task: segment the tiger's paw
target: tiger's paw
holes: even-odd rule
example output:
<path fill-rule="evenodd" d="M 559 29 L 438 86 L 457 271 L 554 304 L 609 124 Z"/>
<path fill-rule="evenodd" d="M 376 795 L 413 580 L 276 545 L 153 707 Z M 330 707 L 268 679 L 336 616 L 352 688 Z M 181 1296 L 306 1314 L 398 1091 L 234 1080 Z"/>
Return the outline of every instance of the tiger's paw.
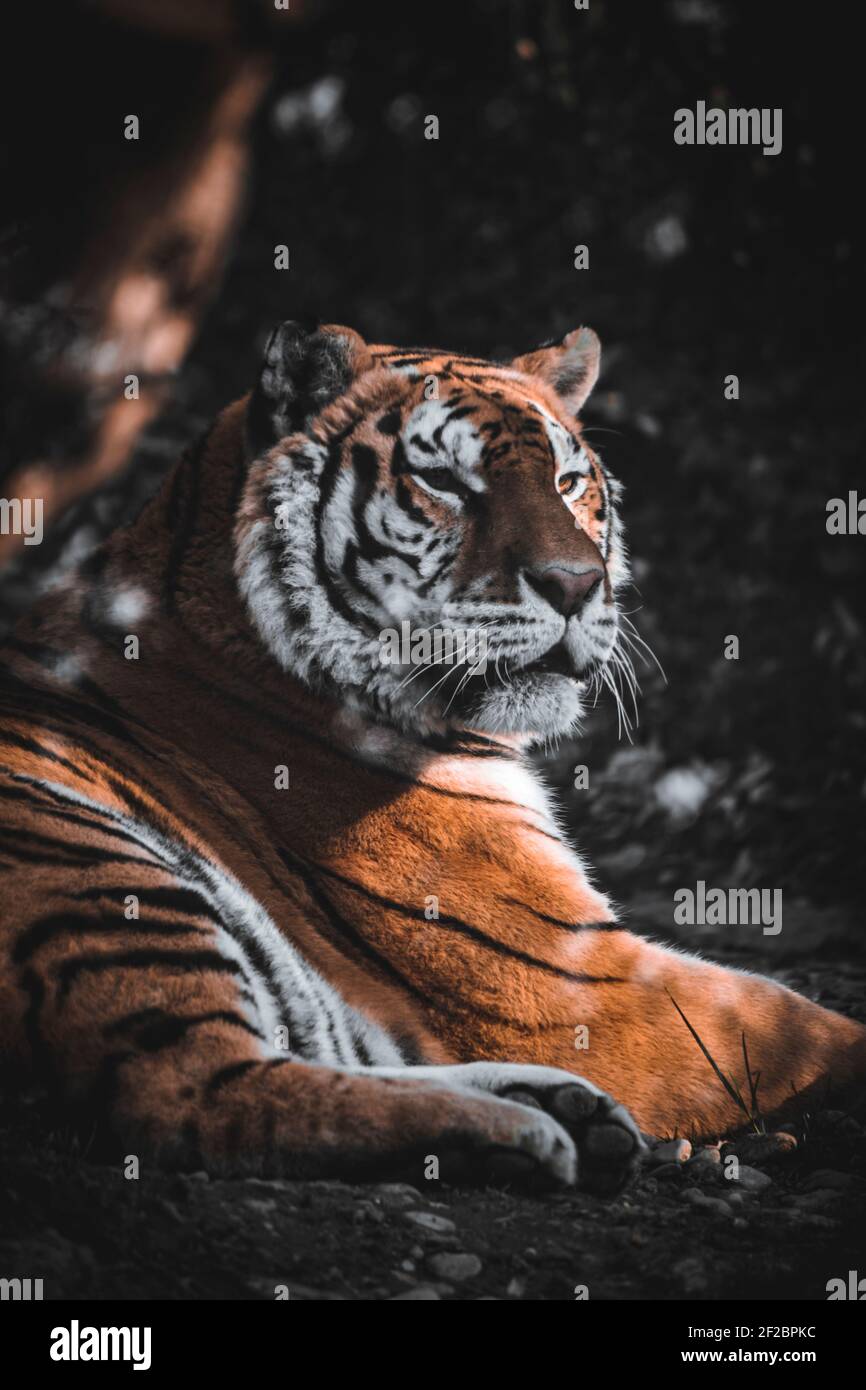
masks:
<path fill-rule="evenodd" d="M 482 1103 L 488 1112 L 480 1135 L 476 1132 L 467 1144 L 464 1134 L 453 1149 L 446 1143 L 442 1145 L 441 1175 L 457 1185 L 484 1186 L 512 1185 L 529 1190 L 548 1190 L 553 1187 L 573 1186 L 576 1180 L 578 1164 L 576 1145 L 566 1129 L 549 1114 L 538 1108 L 492 1098 Z"/>
<path fill-rule="evenodd" d="M 543 1111 L 557 1121 L 574 1142 L 577 1152 L 576 1184 L 579 1188 L 602 1195 L 613 1195 L 622 1189 L 635 1173 L 647 1148 L 639 1129 L 626 1109 L 587 1080 L 561 1070 L 532 1065 L 476 1063 L 461 1069 L 467 1073 L 463 1083 L 525 1107 Z"/>

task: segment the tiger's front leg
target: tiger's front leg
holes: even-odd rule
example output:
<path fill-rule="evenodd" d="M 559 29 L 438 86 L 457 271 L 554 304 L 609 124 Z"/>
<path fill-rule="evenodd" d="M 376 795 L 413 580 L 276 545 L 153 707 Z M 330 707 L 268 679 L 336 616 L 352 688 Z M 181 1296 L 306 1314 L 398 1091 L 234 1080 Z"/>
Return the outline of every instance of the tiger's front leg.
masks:
<path fill-rule="evenodd" d="M 314 1057 L 278 1053 L 256 1005 L 257 982 L 250 959 L 227 945 L 220 921 L 209 916 L 200 892 L 152 863 L 138 861 L 133 874 L 142 916 L 129 922 L 117 908 L 129 888 L 130 869 L 95 866 L 70 890 L 57 870 L 42 868 L 42 887 L 66 905 L 6 936 L 6 952 L 3 1040 L 52 1087 L 72 1118 L 96 1133 L 98 1145 L 116 1160 L 128 1155 L 169 1168 L 204 1169 L 215 1174 L 357 1179 L 418 1178 L 430 1154 L 438 1157 L 440 1177 L 449 1182 L 569 1185 L 579 1180 L 608 1191 L 626 1178 L 641 1142 L 628 1117 L 594 1089 L 564 1072 L 502 1066 L 376 1068 L 319 1064 Z M 26 902 L 23 880 L 9 902 Z"/>
<path fill-rule="evenodd" d="M 753 1079 L 759 1074 L 758 1105 L 763 1118 L 796 1116 L 834 1091 L 844 1101 L 866 1087 L 866 1027 L 820 1006 L 768 978 L 725 967 L 654 944 L 610 923 L 576 930 L 570 950 L 568 978 L 527 971 L 521 981 L 521 1011 L 515 1027 L 505 1019 L 484 1034 L 484 1055 L 550 1064 L 571 1069 L 607 1091 L 628 1108 L 644 1132 L 660 1136 L 718 1137 L 748 1124 L 751 1099 L 745 1056 Z M 706 1053 L 738 1089 L 746 1104 L 745 1111 L 721 1082 Z M 468 1045 L 461 1042 L 460 1055 L 469 1055 Z"/>

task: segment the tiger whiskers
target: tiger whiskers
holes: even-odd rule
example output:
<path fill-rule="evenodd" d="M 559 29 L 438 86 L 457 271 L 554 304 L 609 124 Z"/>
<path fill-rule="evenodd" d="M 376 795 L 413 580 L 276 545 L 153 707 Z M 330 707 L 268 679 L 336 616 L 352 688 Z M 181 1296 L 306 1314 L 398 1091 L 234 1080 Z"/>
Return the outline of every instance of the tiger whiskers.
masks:
<path fill-rule="evenodd" d="M 639 633 L 628 615 L 620 613 L 621 623 L 625 623 L 631 632 L 627 632 L 620 628 L 619 635 L 647 664 L 654 663 L 666 684 L 667 676 L 655 652 Z"/>
<path fill-rule="evenodd" d="M 622 648 L 614 646 L 610 656 L 613 670 L 628 692 L 634 713 L 634 726 L 639 725 L 639 714 L 637 696 L 641 688 L 636 676 L 631 658 Z"/>
<path fill-rule="evenodd" d="M 616 704 L 618 725 L 618 737 L 621 738 L 624 729 L 629 742 L 632 742 L 631 734 L 632 726 L 619 688 L 614 677 L 612 668 L 608 665 L 604 665 L 600 670 L 601 679 L 603 683 L 609 690 L 613 696 Z"/>
<path fill-rule="evenodd" d="M 472 667 L 467 669 L 449 700 L 448 704 L 442 714 L 447 715 L 452 703 L 481 664 L 480 660 Z M 487 680 L 486 668 L 482 673 L 486 689 L 490 689 Z"/>
<path fill-rule="evenodd" d="M 666 683 L 666 673 L 652 648 L 640 635 L 628 614 L 620 612 L 616 640 L 604 663 L 594 668 L 589 677 L 589 693 L 595 706 L 603 688 L 607 688 L 613 696 L 617 706 L 618 737 L 622 738 L 623 730 L 630 743 L 632 731 L 639 724 L 638 694 L 643 692 L 635 670 L 635 658 L 643 661 L 645 665 L 654 664 Z M 626 697 L 630 702 L 633 712 L 633 721 L 626 707 Z"/>
<path fill-rule="evenodd" d="M 468 652 L 468 642 L 463 649 L 467 653 L 458 660 L 449 662 L 448 670 L 427 690 L 415 704 L 413 708 L 417 709 L 424 700 L 446 682 L 451 674 L 459 670 L 461 666 L 465 665 L 473 653 Z M 487 660 L 483 655 L 464 674 L 452 695 L 444 712 L 446 714 L 454 699 L 465 683 L 482 663 Z M 421 669 L 429 669 L 428 666 Z M 429 665 L 444 663 L 440 662 Z"/>
<path fill-rule="evenodd" d="M 395 692 L 397 694 L 420 674 L 433 668 L 445 664 L 453 665 L 455 668 L 462 664 L 465 658 L 455 662 L 453 651 L 436 659 L 425 662 L 420 662 L 398 685 Z M 487 623 L 478 624 L 470 630 L 475 634 L 486 630 L 495 625 L 498 620 L 494 619 Z M 413 628 L 413 635 L 436 631 L 440 625 L 434 624 L 431 626 Z M 464 651 L 468 646 L 468 641 L 463 644 Z"/>

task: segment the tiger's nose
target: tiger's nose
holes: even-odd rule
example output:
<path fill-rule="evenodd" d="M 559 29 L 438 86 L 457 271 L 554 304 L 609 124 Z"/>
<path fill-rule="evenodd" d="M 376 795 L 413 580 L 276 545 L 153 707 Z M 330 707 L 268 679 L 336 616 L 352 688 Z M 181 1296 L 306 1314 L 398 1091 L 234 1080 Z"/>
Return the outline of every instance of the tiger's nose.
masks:
<path fill-rule="evenodd" d="M 604 572 L 600 566 L 592 565 L 578 572 L 554 565 L 541 571 L 533 570 L 525 571 L 526 577 L 535 590 L 558 612 L 567 618 L 575 614 L 592 596 L 602 581 Z"/>

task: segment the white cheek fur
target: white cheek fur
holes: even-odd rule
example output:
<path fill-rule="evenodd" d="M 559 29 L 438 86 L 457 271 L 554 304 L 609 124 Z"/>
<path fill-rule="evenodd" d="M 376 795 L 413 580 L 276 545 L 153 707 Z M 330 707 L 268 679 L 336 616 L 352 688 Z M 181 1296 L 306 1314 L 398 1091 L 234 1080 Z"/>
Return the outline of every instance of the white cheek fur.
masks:
<path fill-rule="evenodd" d="M 367 594 L 358 600 L 357 623 L 334 603 L 316 568 L 321 476 L 327 460 L 326 448 L 309 439 L 294 457 L 275 452 L 248 483 L 244 510 L 262 518 L 239 530 L 235 566 L 239 588 L 259 636 L 280 666 L 314 688 L 327 684 L 342 691 L 347 703 L 366 705 L 397 726 L 426 732 L 440 727 L 442 717 L 431 700 L 419 705 L 400 691 L 402 674 L 381 663 L 381 644 L 361 619 L 365 616 L 379 628 L 409 620 L 429 623 L 433 612 L 444 627 L 472 627 L 473 612 L 488 615 L 492 606 L 479 594 L 454 595 L 447 555 L 459 549 L 459 534 L 443 535 L 431 545 L 431 531 L 409 517 L 390 492 L 377 491 L 365 508 L 365 524 L 374 539 L 400 552 L 385 559 L 356 557 L 356 575 Z M 477 704 L 478 728 L 555 736 L 574 726 L 581 714 L 580 686 L 571 678 L 527 679 L 482 691 Z M 485 625 L 505 660 L 521 666 L 541 655 L 559 636 L 531 598 L 502 606 L 498 620 Z M 321 519 L 326 567 L 336 577 L 355 536 L 353 475 L 338 477 Z M 616 629 L 596 630 L 590 622 L 564 634 L 577 668 L 608 659 Z M 611 504 L 609 572 L 615 589 L 628 577 L 619 518 Z M 443 422 L 443 402 L 426 402 L 417 411 L 418 438 L 430 436 Z M 567 471 L 577 472 L 573 438 L 560 426 L 554 433 Z M 456 428 L 449 442 L 473 453 L 478 441 L 471 429 Z M 619 493 L 618 484 L 609 479 L 610 505 Z M 280 522 L 276 545 L 271 515 L 275 509 Z M 528 637 L 525 624 L 527 603 L 534 625 Z M 581 449 L 580 460 L 589 469 L 589 461 Z"/>

